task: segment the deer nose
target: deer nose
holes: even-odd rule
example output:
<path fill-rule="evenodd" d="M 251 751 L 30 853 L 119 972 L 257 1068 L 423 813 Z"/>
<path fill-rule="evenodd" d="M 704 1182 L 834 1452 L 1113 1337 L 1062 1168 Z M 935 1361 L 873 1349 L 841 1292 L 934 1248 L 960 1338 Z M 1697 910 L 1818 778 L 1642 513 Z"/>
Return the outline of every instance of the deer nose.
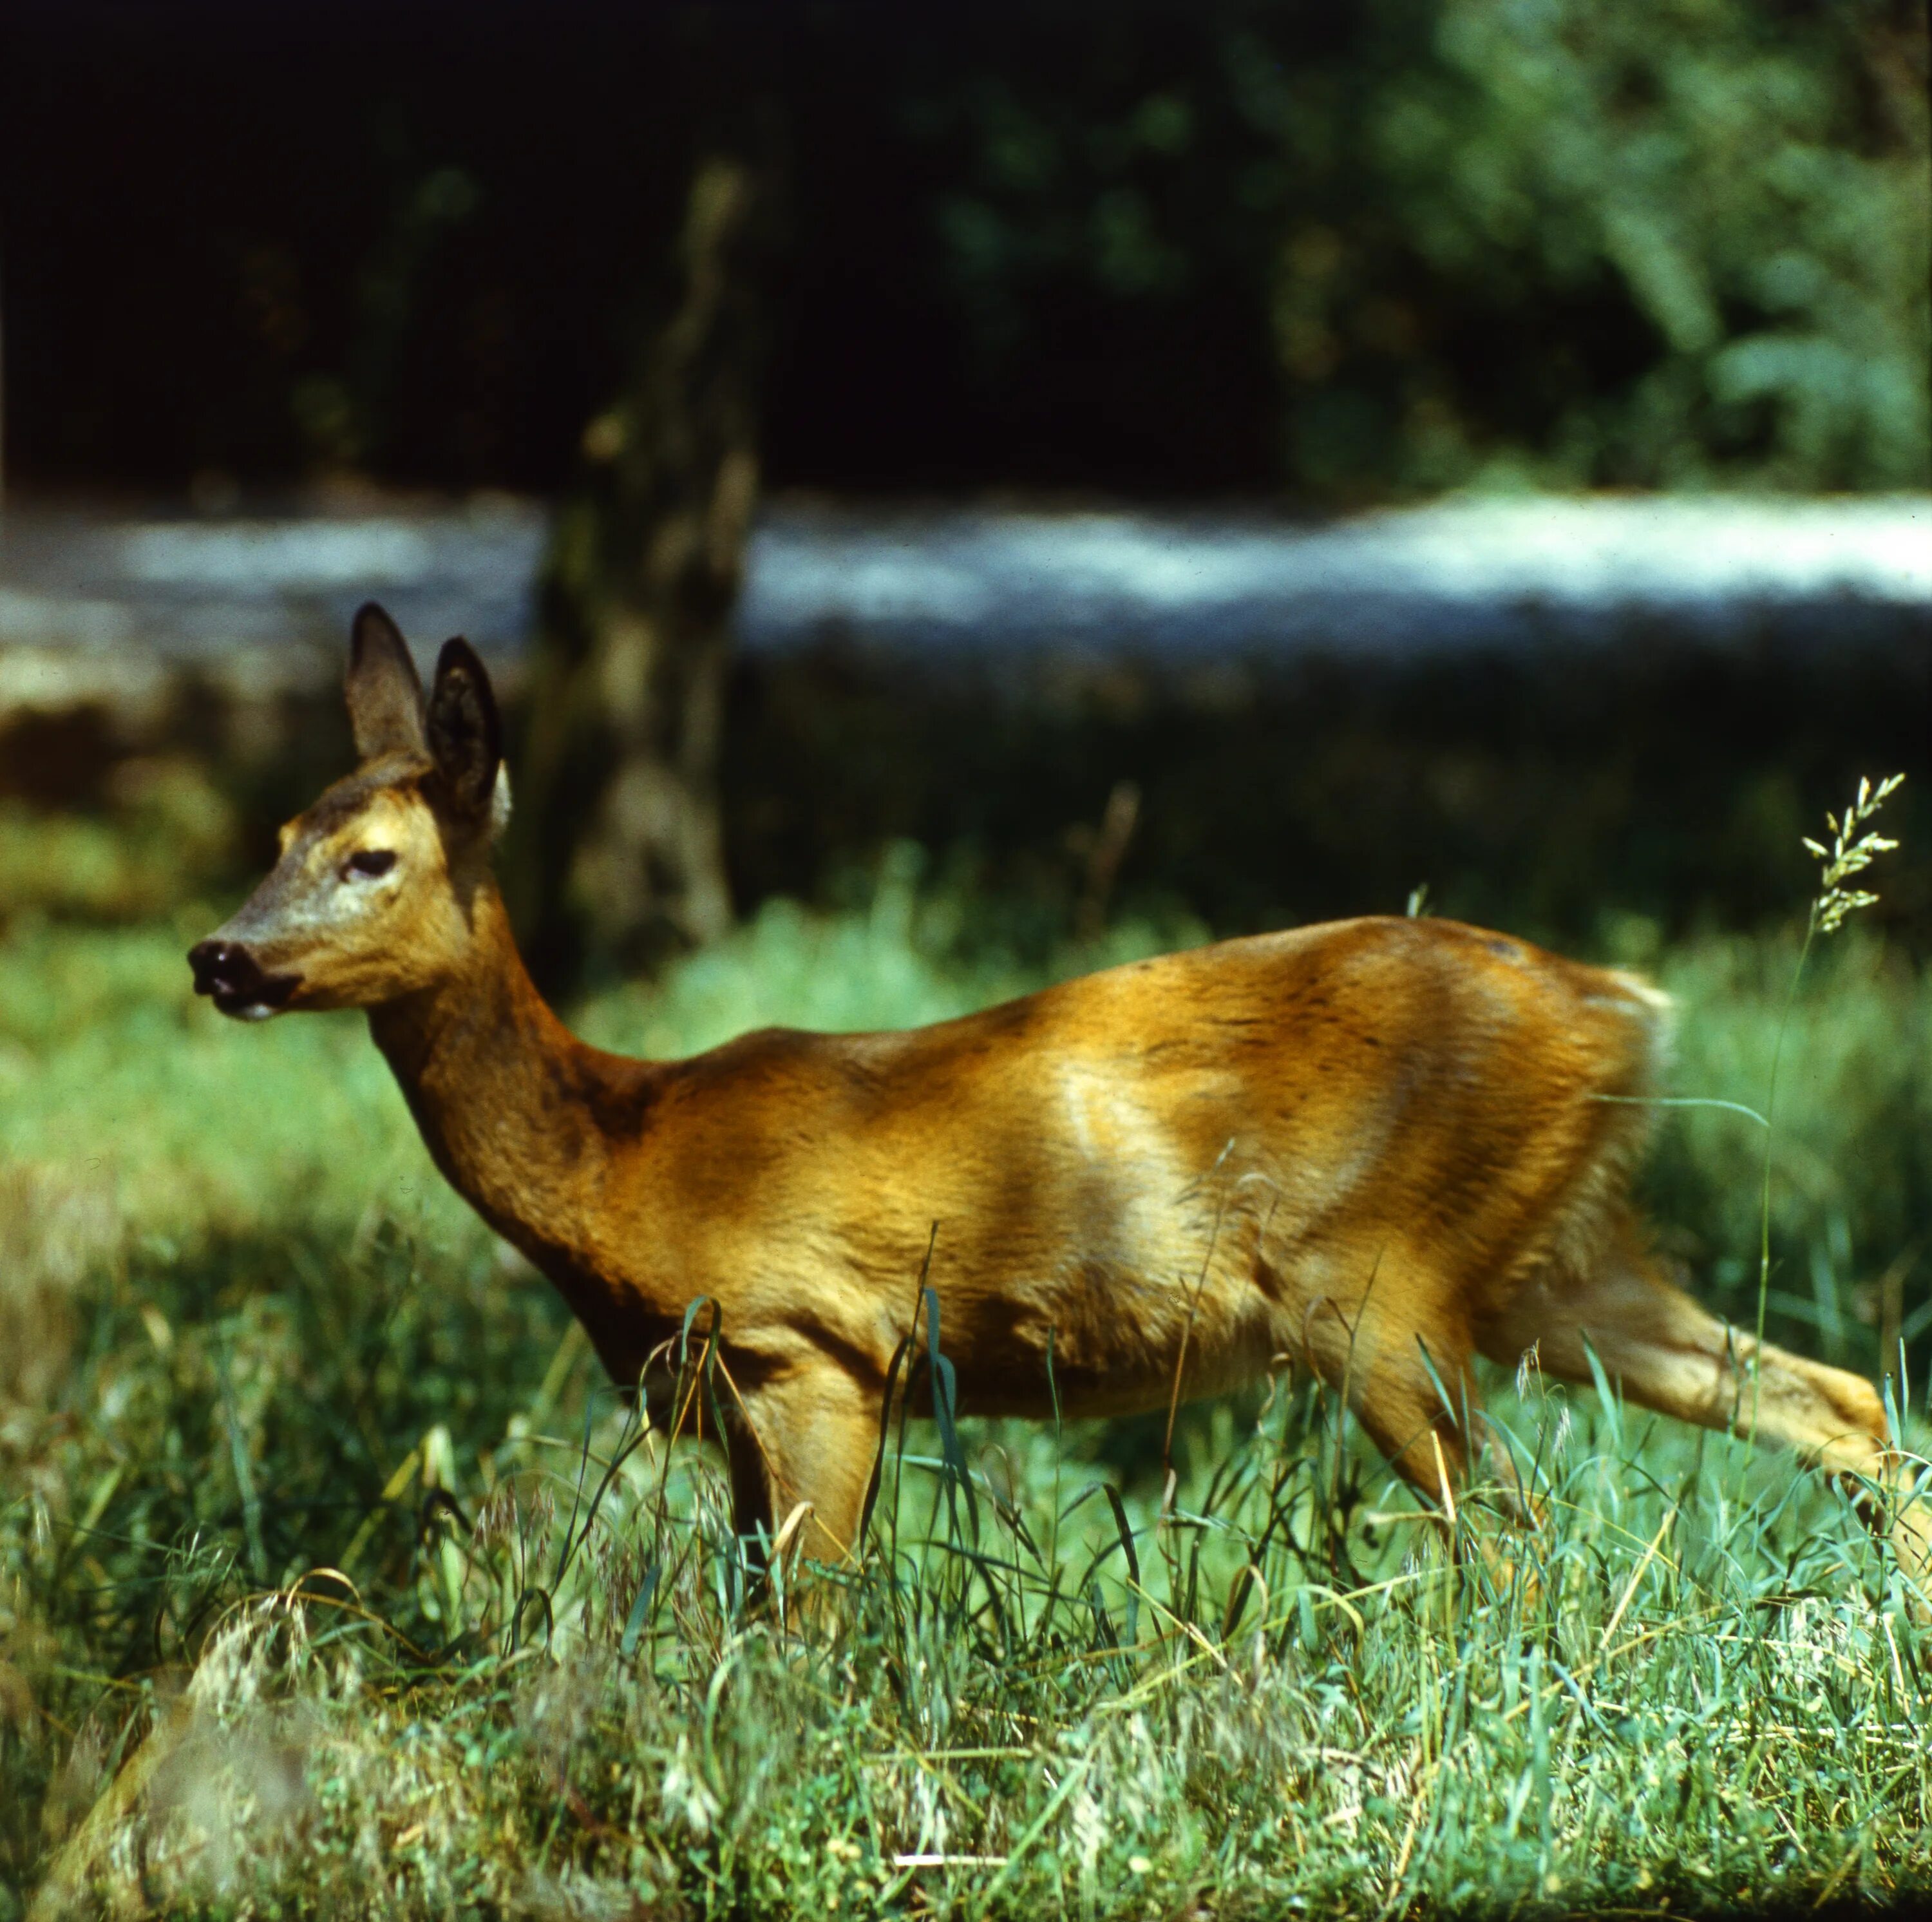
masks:
<path fill-rule="evenodd" d="M 219 1012 L 241 1019 L 263 1020 L 287 1005 L 302 981 L 298 974 L 268 974 L 248 948 L 238 942 L 212 937 L 190 950 L 188 958 L 194 972 L 195 992 L 211 997 Z"/>
<path fill-rule="evenodd" d="M 246 948 L 236 943 L 212 938 L 200 942 L 188 952 L 188 959 L 194 974 L 195 993 L 201 995 L 238 996 L 259 986 L 263 979 L 261 969 Z"/>

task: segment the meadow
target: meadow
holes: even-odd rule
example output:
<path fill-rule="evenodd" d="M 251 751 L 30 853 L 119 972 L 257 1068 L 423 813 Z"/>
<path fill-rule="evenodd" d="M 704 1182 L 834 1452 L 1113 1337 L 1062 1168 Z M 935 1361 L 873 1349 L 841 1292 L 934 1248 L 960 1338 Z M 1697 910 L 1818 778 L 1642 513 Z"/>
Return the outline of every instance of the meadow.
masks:
<path fill-rule="evenodd" d="M 557 1301 L 439 1182 L 358 1018 L 227 1024 L 192 999 L 182 953 L 223 904 L 34 901 L 18 880 L 0 974 L 0 1919 L 26 1915 L 1391 1917 L 1405 1913 L 1671 1912 L 1865 1902 L 1932 1891 L 1932 1644 L 1889 1555 L 1840 1494 L 1779 1455 L 1521 1374 L 1485 1377 L 1495 1472 L 1534 1485 L 1545 1518 L 1493 1558 L 1452 1554 L 1331 1397 L 1285 1373 L 1265 1394 L 1185 1409 L 1168 1448 L 1162 1424 L 910 1423 L 885 1437 L 871 1555 L 856 1572 L 782 1567 L 771 1595 L 749 1593 L 710 1452 L 647 1432 L 616 1398 Z M 1799 931 L 1673 941 L 1628 917 L 1600 929 L 1594 955 L 1646 966 L 1682 1004 L 1674 1093 L 1763 1110 L 1783 1037 L 1770 1158 L 1768 1278 L 1760 1272 L 1764 1128 L 1730 1107 L 1664 1109 L 1644 1188 L 1663 1250 L 1732 1319 L 1804 1350 L 1872 1374 L 1904 1347 L 1899 1419 L 1922 1452 L 1932 1349 L 1932 968 L 1856 926 L 1820 944 L 1787 1017 Z M 1001 947 L 988 903 L 922 881 L 910 859 L 887 863 L 864 902 L 832 913 L 780 902 L 652 987 L 616 987 L 571 1011 L 604 1045 L 676 1054 L 764 1023 L 865 1028 L 933 1020 L 1104 963 L 1206 937 L 1185 920 L 1128 922 L 1047 956 Z M 688 1342 L 692 1425 L 716 1421 L 701 1316 Z M 1496 1491 L 1476 1488 L 1454 1529 L 1493 1535 Z"/>

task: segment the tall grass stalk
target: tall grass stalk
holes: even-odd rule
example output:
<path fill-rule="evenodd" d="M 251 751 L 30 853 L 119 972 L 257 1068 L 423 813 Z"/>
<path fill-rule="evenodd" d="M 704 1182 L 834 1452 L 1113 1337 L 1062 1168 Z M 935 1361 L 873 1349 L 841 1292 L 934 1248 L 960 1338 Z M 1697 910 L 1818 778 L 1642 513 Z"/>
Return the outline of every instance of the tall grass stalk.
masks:
<path fill-rule="evenodd" d="M 1828 811 L 1826 819 L 1833 840 L 1829 848 L 1807 836 L 1804 848 L 1822 863 L 1818 891 L 1810 904 L 1804 933 L 1774 1041 L 1764 1115 L 1765 1143 L 1761 1175 L 1759 1278 L 1755 1350 L 1751 1359 L 1752 1403 L 1748 1440 L 1754 1447 L 1760 1411 L 1761 1353 L 1765 1341 L 1771 1272 L 1771 1189 L 1778 1077 L 1786 1038 L 1809 956 L 1818 937 L 1837 932 L 1850 914 L 1877 903 L 1877 894 L 1847 885 L 1853 876 L 1865 870 L 1878 854 L 1894 850 L 1899 843 L 1865 827 L 1906 778 L 1899 773 L 1882 779 L 1875 790 L 1864 777 L 1842 820 Z"/>

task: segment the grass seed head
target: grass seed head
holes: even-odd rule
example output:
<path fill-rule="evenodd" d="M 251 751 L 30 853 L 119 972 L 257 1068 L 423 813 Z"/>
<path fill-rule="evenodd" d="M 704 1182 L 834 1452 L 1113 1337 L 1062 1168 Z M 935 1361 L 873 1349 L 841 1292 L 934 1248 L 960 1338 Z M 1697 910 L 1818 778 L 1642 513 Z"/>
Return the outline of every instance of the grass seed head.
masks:
<path fill-rule="evenodd" d="M 1856 797 L 1841 818 L 1828 811 L 1826 821 L 1834 839 L 1828 848 L 1808 837 L 1803 837 L 1804 847 L 1823 863 L 1819 892 L 1811 907 L 1811 926 L 1816 933 L 1835 932 L 1851 912 L 1877 903 L 1878 894 L 1845 884 L 1851 878 L 1867 869 L 1877 854 L 1896 849 L 1899 842 L 1871 830 L 1859 834 L 1858 830 L 1876 815 L 1887 798 L 1904 782 L 1903 773 L 1882 779 L 1874 789 L 1869 779 L 1862 777 Z"/>

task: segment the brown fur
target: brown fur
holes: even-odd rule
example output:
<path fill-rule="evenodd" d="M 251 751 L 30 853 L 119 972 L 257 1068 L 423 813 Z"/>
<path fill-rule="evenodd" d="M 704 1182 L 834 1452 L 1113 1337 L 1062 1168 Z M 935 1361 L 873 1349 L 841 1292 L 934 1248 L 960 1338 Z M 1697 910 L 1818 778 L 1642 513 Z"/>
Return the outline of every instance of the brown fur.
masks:
<path fill-rule="evenodd" d="M 1457 1398 L 1475 1353 L 1510 1365 L 1532 1348 L 1551 1377 L 1588 1382 L 1585 1336 L 1633 1401 L 1712 1427 L 1748 1422 L 1750 1398 L 1739 1366 L 1754 1346 L 1662 1280 L 1645 1257 L 1624 1198 L 1666 1044 L 1666 1002 L 1641 982 L 1446 920 L 1368 918 L 1219 944 L 1086 977 L 976 1015 L 910 1032 L 832 1036 L 766 1029 L 682 1062 L 636 1062 L 590 1049 L 566 1032 L 529 981 L 488 866 L 490 831 L 476 797 L 495 757 L 462 732 L 482 671 L 468 653 L 437 732 L 448 649 L 425 731 L 397 743 L 405 689 L 390 680 L 361 687 L 375 756 L 286 830 L 281 863 L 216 941 L 295 986 L 288 1007 L 362 1006 L 446 1177 L 559 1287 L 616 1380 L 634 1384 L 698 1296 L 716 1302 L 742 1417 L 730 1439 L 742 1527 L 776 1525 L 809 1502 L 814 1553 L 853 1548 L 892 1356 L 910 1328 L 925 1259 L 966 1411 L 1049 1414 L 1048 1349 L 1064 1410 L 1104 1416 L 1167 1406 L 1184 1350 L 1184 1396 L 1220 1392 L 1290 1359 L 1340 1386 L 1397 1470 L 1432 1501 L 1466 1464 L 1465 1438 L 1445 1413 L 1421 1351 Z M 1766 1347 L 1758 1427 L 1833 1469 L 1886 1480 L 1893 1471 L 1879 1400 L 1863 1380 Z M 373 837 L 398 854 L 394 874 L 361 893 L 344 864 Z M 359 629 L 356 677 L 400 671 Z M 1928 1531 L 1907 1517 L 1900 1543 L 1922 1570 Z M 469 758 L 446 779 L 428 744 Z"/>

